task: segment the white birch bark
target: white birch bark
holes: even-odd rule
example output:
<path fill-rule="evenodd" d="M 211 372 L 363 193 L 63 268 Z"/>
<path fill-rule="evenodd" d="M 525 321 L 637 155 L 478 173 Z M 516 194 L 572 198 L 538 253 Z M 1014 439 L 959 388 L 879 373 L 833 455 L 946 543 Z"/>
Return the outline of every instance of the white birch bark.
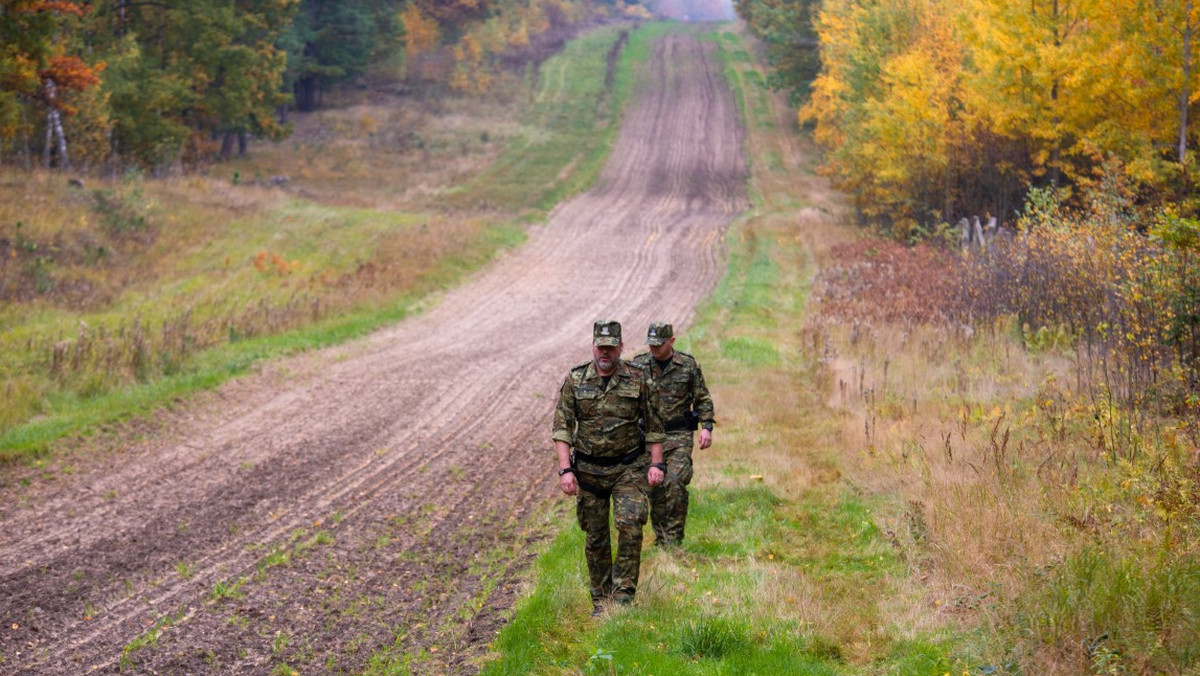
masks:
<path fill-rule="evenodd" d="M 62 123 L 62 117 L 60 112 L 54 105 L 57 92 L 56 85 L 53 80 L 48 80 L 46 84 L 47 92 L 47 99 L 50 105 L 49 111 L 47 115 L 47 133 L 45 146 L 43 152 L 44 166 L 50 169 L 51 148 L 56 140 L 59 167 L 63 169 L 70 169 L 67 143 Z"/>

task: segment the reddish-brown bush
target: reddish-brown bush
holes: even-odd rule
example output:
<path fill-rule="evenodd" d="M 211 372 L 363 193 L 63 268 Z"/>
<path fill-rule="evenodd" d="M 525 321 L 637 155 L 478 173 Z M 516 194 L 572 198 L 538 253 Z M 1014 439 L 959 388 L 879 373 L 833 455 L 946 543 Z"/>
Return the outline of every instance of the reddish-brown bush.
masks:
<path fill-rule="evenodd" d="M 928 323 L 945 320 L 953 298 L 958 276 L 958 257 L 953 253 L 924 243 L 909 247 L 890 240 L 868 239 L 852 243 L 837 245 L 831 251 L 831 261 L 821 273 L 814 286 L 814 298 L 820 302 L 820 311 L 825 317 L 847 321 L 900 322 Z"/>

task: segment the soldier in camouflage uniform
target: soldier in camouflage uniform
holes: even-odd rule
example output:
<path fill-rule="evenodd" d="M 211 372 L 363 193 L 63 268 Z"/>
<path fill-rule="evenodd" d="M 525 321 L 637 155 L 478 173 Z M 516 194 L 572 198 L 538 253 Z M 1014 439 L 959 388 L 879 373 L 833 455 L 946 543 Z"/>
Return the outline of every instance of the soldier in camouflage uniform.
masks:
<path fill-rule="evenodd" d="M 648 330 L 647 342 L 650 351 L 636 356 L 632 361 L 650 374 L 658 394 L 659 410 L 666 434 L 663 457 L 667 467 L 665 481 L 650 491 L 650 515 L 656 545 L 680 545 L 683 539 L 689 501 L 688 486 L 692 478 L 693 431 L 699 428 L 699 449 L 706 449 L 711 445 L 714 422 L 714 406 L 699 364 L 693 356 L 673 349 L 675 338 L 672 325 L 667 323 L 652 323 Z"/>
<path fill-rule="evenodd" d="M 594 615 L 599 613 L 606 598 L 625 604 L 633 601 L 638 581 L 644 526 L 647 520 L 647 496 L 651 486 L 661 483 L 666 467 L 662 462 L 663 427 L 656 408 L 655 395 L 645 371 L 620 358 L 622 344 L 620 323 L 611 321 L 596 321 L 593 330 L 593 360 L 572 368 L 560 389 L 553 427 L 561 490 L 568 495 L 577 495 L 577 520 L 585 535 L 585 550 Z M 610 529 L 610 500 L 612 516 L 618 534 L 615 562 L 612 553 Z"/>

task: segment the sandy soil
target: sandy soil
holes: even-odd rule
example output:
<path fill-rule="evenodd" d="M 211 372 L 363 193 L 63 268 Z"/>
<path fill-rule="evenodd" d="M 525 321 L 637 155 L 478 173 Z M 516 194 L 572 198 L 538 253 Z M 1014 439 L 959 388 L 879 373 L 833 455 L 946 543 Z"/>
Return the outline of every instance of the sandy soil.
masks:
<path fill-rule="evenodd" d="M 463 285 L 434 300 L 426 313 L 352 344 L 284 361 L 121 431 L 121 447 L 71 455 L 24 487 L 16 469 L 5 470 L 0 505 L 0 674 L 166 673 L 268 674 L 284 663 L 304 673 L 359 673 L 376 650 L 425 654 L 414 673 L 473 673 L 526 582 L 536 543 L 548 533 L 544 507 L 559 496 L 549 435 L 554 396 L 569 366 L 589 359 L 590 327 L 596 318 L 618 318 L 628 328 L 627 357 L 642 349 L 640 337 L 652 319 L 688 326 L 696 302 L 711 291 L 723 266 L 722 231 L 745 205 L 746 166 L 737 112 L 708 45 L 685 35 L 660 41 L 623 126 L 611 162 L 592 191 L 558 207 L 547 224 L 532 228 L 530 240 Z"/>

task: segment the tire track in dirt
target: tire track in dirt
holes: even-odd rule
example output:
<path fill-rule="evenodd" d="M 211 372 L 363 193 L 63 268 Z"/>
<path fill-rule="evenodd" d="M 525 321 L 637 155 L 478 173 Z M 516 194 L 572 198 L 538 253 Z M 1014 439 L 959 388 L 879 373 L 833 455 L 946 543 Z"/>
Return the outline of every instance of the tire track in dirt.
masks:
<path fill-rule="evenodd" d="M 532 227 L 527 245 L 504 256 L 468 284 L 442 295 L 428 312 L 351 344 L 286 360 L 145 424 L 146 439 L 96 458 L 72 457 L 76 471 L 0 492 L 0 675 L 120 672 L 123 650 L 137 639 L 148 644 L 125 655 L 127 669 L 159 673 L 263 673 L 283 661 L 311 673 L 361 670 L 372 652 L 394 645 L 399 652 L 424 653 L 430 670 L 472 674 L 513 599 L 543 529 L 528 518 L 557 494 L 549 432 L 554 396 L 569 366 L 589 358 L 590 324 L 599 317 L 620 319 L 627 328 L 627 356 L 643 349 L 640 337 L 649 321 L 668 320 L 685 327 L 719 276 L 723 229 L 745 205 L 746 170 L 736 106 L 723 85 L 708 43 L 681 33 L 657 41 L 608 163 L 594 189 L 556 208 L 547 225 Z"/>

